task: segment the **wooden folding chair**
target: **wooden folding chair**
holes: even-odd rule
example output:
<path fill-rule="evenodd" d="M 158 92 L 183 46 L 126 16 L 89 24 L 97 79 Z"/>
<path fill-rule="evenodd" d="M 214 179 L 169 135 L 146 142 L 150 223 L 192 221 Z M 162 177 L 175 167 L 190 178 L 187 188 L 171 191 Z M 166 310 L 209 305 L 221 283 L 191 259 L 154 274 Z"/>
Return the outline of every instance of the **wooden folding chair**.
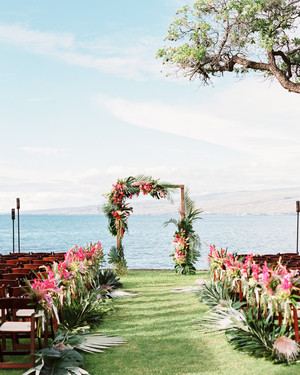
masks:
<path fill-rule="evenodd" d="M 8 297 L 25 297 L 26 295 L 29 291 L 29 287 L 27 286 L 18 286 L 14 287 L 11 286 L 7 287 Z"/>
<path fill-rule="evenodd" d="M 12 273 L 16 274 L 31 275 L 32 273 L 31 269 L 19 268 L 13 268 L 12 271 Z"/>
<path fill-rule="evenodd" d="M 25 298 L 0 298 L 0 305 L 1 315 L 4 316 L 5 312 L 9 310 L 12 312 L 12 321 L 2 321 L 0 328 L 0 333 L 2 336 L 2 343 L 0 351 L 0 368 L 29 368 L 34 367 L 35 361 L 34 350 L 35 352 L 35 338 L 36 334 L 35 321 L 35 313 L 31 314 L 30 321 L 19 321 L 16 315 L 16 311 L 21 309 L 25 310 L 28 309 L 32 309 L 33 300 Z M 30 354 L 30 361 L 28 362 L 17 363 L 5 362 L 3 358 L 6 355 L 24 355 L 26 354 Z M 29 335 L 30 342 L 29 345 L 20 345 L 17 341 L 17 335 L 21 333 Z M 9 337 L 11 340 L 11 349 L 8 350 L 6 343 Z"/>
<path fill-rule="evenodd" d="M 7 264 L 14 265 L 18 264 L 19 266 L 20 263 L 18 259 L 8 259 L 6 262 Z"/>
<path fill-rule="evenodd" d="M 0 279 L 0 284 L 1 288 L 3 286 L 7 287 L 9 286 L 14 287 L 19 286 L 19 282 L 18 280 L 14 280 Z"/>
<path fill-rule="evenodd" d="M 21 283 L 26 277 L 26 279 L 30 280 L 36 277 L 35 276 L 33 273 L 26 275 L 27 274 L 15 273 L 4 273 L 6 274 L 2 274 L 1 277 L 2 279 L 11 280 L 19 280 Z"/>

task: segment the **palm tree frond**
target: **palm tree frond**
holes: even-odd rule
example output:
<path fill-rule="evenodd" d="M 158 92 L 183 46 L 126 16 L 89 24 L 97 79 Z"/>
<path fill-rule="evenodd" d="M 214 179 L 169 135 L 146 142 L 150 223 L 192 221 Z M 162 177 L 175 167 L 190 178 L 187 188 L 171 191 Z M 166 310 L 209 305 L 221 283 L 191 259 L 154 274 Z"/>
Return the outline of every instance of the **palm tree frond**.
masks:
<path fill-rule="evenodd" d="M 169 221 L 164 222 L 163 226 L 166 227 L 170 224 L 175 224 L 173 225 L 178 226 L 178 221 L 176 219 L 172 218 L 168 220 Z"/>

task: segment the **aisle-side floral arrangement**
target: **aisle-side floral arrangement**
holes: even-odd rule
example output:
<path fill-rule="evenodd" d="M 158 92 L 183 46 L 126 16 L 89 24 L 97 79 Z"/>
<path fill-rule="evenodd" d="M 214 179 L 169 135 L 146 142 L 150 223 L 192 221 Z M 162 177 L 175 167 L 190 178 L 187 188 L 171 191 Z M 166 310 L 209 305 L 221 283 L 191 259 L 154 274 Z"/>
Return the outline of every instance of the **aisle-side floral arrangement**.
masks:
<path fill-rule="evenodd" d="M 253 253 L 241 258 L 230 253 L 222 249 L 218 250 L 215 246 L 210 246 L 210 251 L 208 257 L 210 268 L 215 280 L 221 280 L 225 282 L 232 291 L 241 290 L 243 296 L 251 306 L 254 304 L 257 308 L 261 308 L 264 314 L 267 313 L 273 316 L 277 317 L 281 315 L 285 324 L 292 319 L 292 306 L 296 306 L 299 299 L 300 285 L 300 276 L 298 270 L 289 270 L 282 264 L 280 258 L 275 264 L 269 265 L 265 262 L 262 266 L 258 265 L 253 259 Z"/>
<path fill-rule="evenodd" d="M 40 277 L 26 282 L 29 289 L 28 294 L 36 303 L 39 314 L 38 326 L 39 336 L 45 328 L 45 322 L 52 318 L 57 322 L 57 331 L 51 347 L 42 349 L 39 353 L 39 364 L 33 369 L 29 370 L 26 374 L 37 373 L 41 370 L 44 375 L 55 373 L 59 370 L 66 374 L 89 374 L 81 368 L 84 364 L 83 358 L 77 350 L 92 353 L 101 352 L 103 348 L 118 345 L 125 341 L 120 338 L 107 336 L 99 334 L 91 334 L 90 329 L 98 326 L 105 314 L 112 310 L 111 300 L 104 297 L 110 297 L 109 293 L 113 288 L 122 286 L 115 274 L 110 270 L 104 270 L 100 268 L 104 260 L 103 250 L 100 242 L 83 247 L 76 246 L 66 253 L 63 261 L 58 263 L 54 262 L 52 266 L 45 267 L 45 277 Z"/>
<path fill-rule="evenodd" d="M 200 301 L 204 302 L 212 308 L 212 314 L 208 315 L 200 324 L 207 331 L 224 331 L 230 343 L 238 349 L 258 357 L 262 356 L 277 362 L 291 362 L 300 358 L 300 347 L 298 343 L 297 313 L 300 290 L 299 286 L 300 278 L 298 270 L 291 270 L 282 264 L 281 258 L 272 264 L 263 263 L 257 264 L 254 255 L 239 257 L 223 249 L 218 249 L 214 246 L 210 246 L 208 258 L 213 281 L 204 286 L 200 294 Z"/>
<path fill-rule="evenodd" d="M 26 280 L 29 288 L 29 294 L 32 299 L 37 302 L 38 309 L 42 310 L 48 316 L 52 315 L 58 320 L 64 303 L 66 294 L 71 293 L 74 297 L 79 294 L 85 289 L 88 290 L 88 286 L 95 277 L 104 259 L 104 253 L 100 242 L 88 245 L 85 247 L 80 247 L 76 246 L 66 253 L 63 260 L 58 263 L 54 262 L 52 266 L 45 267 L 45 278 L 37 278 L 31 281 Z"/>

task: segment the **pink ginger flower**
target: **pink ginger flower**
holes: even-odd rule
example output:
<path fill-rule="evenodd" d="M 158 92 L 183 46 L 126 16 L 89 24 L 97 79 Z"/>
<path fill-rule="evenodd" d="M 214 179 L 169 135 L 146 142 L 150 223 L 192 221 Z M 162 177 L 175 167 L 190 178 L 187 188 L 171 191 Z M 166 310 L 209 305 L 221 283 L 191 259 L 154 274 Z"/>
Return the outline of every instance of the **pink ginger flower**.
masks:
<path fill-rule="evenodd" d="M 260 266 L 254 263 L 252 265 L 252 277 L 258 280 L 260 276 L 261 271 Z"/>
<path fill-rule="evenodd" d="M 269 284 L 271 276 L 272 269 L 267 267 L 266 262 L 263 266 L 262 272 L 259 277 L 259 281 L 265 286 L 267 286 Z"/>
<path fill-rule="evenodd" d="M 281 278 L 281 284 L 277 287 L 285 291 L 291 291 L 292 287 L 293 289 L 293 285 L 292 281 L 293 275 L 292 273 L 288 273 Z"/>

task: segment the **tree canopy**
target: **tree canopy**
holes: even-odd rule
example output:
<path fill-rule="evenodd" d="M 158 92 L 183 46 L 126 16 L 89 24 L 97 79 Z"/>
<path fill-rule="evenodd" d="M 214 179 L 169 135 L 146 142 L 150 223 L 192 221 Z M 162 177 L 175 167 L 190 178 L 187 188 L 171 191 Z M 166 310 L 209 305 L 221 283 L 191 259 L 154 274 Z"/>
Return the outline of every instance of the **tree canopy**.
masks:
<path fill-rule="evenodd" d="M 184 6 L 176 12 L 175 20 L 169 25 L 168 35 L 164 39 L 172 43 L 159 50 L 156 54 L 166 63 L 171 64 L 178 68 L 183 74 L 191 79 L 197 77 L 205 84 L 210 83 L 212 77 L 221 76 L 227 71 L 242 75 L 250 71 L 263 72 L 266 77 L 275 77 L 284 89 L 300 94 L 300 0 L 195 0 L 193 4 Z"/>

